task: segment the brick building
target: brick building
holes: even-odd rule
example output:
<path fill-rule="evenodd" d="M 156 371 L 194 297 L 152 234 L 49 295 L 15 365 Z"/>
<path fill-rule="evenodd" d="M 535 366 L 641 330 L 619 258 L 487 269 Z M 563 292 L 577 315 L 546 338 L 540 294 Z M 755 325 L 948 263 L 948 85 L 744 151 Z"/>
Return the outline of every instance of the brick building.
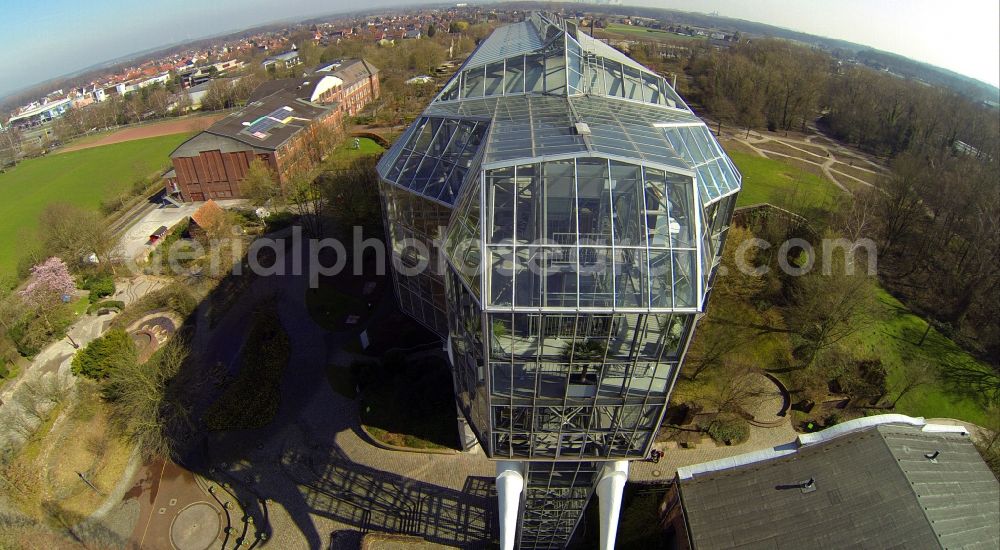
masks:
<path fill-rule="evenodd" d="M 252 98 L 244 108 L 230 115 L 183 143 L 171 153 L 173 169 L 164 176 L 167 193 L 183 201 L 241 198 L 240 183 L 245 177 L 251 163 L 256 159 L 264 161 L 277 176 L 279 183 L 283 185 L 295 174 L 308 170 L 321 160 L 320 156 L 333 145 L 332 140 L 340 137 L 343 126 L 343 112 L 337 103 L 323 105 L 313 101 L 318 87 L 282 87 L 265 96 Z"/>
<path fill-rule="evenodd" d="M 331 62 L 317 67 L 311 72 L 311 76 L 329 75 L 342 81 L 335 100 L 339 102 L 346 115 L 355 116 L 366 106 L 380 95 L 380 87 L 378 69 L 364 59 L 350 59 Z"/>
<path fill-rule="evenodd" d="M 325 64 L 310 71 L 302 78 L 272 80 L 263 83 L 253 91 L 246 106 L 180 145 L 171 155 L 173 170 L 164 175 L 167 193 L 185 202 L 242 197 L 239 186 L 253 160 L 259 158 L 267 163 L 283 185 L 294 173 L 310 169 L 319 160 L 318 156 L 332 144 L 317 144 L 318 136 L 329 136 L 319 130 L 324 127 L 341 130 L 345 116 L 354 116 L 380 94 L 378 70 L 365 60 L 344 60 Z"/>

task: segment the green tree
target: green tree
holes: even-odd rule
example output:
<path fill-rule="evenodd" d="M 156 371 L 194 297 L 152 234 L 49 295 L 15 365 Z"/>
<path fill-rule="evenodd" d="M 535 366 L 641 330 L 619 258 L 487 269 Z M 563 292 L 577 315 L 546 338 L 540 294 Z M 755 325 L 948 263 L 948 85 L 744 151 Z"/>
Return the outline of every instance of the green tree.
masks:
<path fill-rule="evenodd" d="M 126 368 L 138 360 L 137 349 L 130 335 L 122 329 L 112 329 L 102 336 L 92 341 L 84 349 L 78 350 L 71 363 L 72 372 L 76 375 L 99 380 L 108 378 L 115 371 Z"/>
<path fill-rule="evenodd" d="M 104 387 L 105 399 L 110 403 L 110 418 L 112 426 L 140 451 L 144 458 L 172 457 L 182 433 L 191 428 L 190 409 L 183 397 L 197 390 L 198 380 L 177 380 L 188 356 L 189 349 L 185 340 L 175 336 L 160 349 L 143 365 L 133 362 L 124 364 L 111 372 Z"/>
<path fill-rule="evenodd" d="M 345 231 L 354 226 L 376 227 L 381 223 L 380 202 L 378 191 L 378 178 L 374 168 L 378 160 L 376 156 L 368 156 L 355 159 L 345 167 L 335 171 L 324 173 L 320 180 L 320 189 L 334 222 L 340 229 Z"/>

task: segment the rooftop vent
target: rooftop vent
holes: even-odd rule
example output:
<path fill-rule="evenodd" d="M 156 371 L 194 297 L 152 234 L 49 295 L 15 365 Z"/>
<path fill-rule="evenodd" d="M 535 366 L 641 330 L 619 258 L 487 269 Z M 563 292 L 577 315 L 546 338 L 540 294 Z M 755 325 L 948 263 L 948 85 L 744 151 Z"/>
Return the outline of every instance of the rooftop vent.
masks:
<path fill-rule="evenodd" d="M 937 450 L 931 453 L 925 453 L 924 456 L 927 459 L 932 463 L 938 463 L 937 458 L 940 454 L 940 451 Z"/>
<path fill-rule="evenodd" d="M 591 129 L 587 123 L 581 122 L 577 122 L 574 126 L 576 134 L 583 136 L 588 136 L 592 135 Z"/>

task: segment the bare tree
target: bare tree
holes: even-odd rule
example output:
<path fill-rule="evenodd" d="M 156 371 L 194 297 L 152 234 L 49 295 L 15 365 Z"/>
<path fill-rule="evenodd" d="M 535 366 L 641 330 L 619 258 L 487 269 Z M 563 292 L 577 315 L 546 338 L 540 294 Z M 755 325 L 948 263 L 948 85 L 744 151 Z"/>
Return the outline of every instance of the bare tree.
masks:
<path fill-rule="evenodd" d="M 903 368 L 901 373 L 902 379 L 895 396 L 888 408 L 894 409 L 901 399 L 917 388 L 923 386 L 929 385 L 934 383 L 936 379 L 936 372 L 932 365 L 925 361 L 913 362 Z"/>
<path fill-rule="evenodd" d="M 281 189 L 276 180 L 276 176 L 264 160 L 256 159 L 250 163 L 246 177 L 239 183 L 241 195 L 248 199 L 254 206 L 262 206 L 270 203 L 281 196 Z"/>
<path fill-rule="evenodd" d="M 816 269 L 796 280 L 792 290 L 792 304 L 786 316 L 788 325 L 801 342 L 796 354 L 802 359 L 804 368 L 811 366 L 819 354 L 857 332 L 877 315 L 877 302 L 874 292 L 874 284 L 869 276 L 859 273 L 848 275 L 843 257 L 834 257 L 828 273 L 824 275 L 823 270 Z"/>

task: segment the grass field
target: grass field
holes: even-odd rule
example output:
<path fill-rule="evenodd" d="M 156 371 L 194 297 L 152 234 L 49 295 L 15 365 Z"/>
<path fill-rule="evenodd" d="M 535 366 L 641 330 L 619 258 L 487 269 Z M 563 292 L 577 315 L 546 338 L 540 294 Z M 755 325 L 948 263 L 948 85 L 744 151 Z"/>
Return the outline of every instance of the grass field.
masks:
<path fill-rule="evenodd" d="M 904 305 L 880 288 L 877 296 L 884 307 L 884 316 L 852 337 L 845 345 L 856 350 L 861 354 L 880 358 L 889 374 L 888 385 L 890 396 L 896 394 L 903 385 L 906 371 L 926 364 L 932 371 L 935 378 L 914 389 L 900 400 L 894 412 L 915 416 L 956 418 L 981 425 L 988 425 L 985 397 L 970 381 L 975 373 L 989 374 L 989 367 L 977 361 L 952 341 L 932 328 L 921 345 L 920 341 L 927 327 L 926 321 L 907 310 Z"/>
<path fill-rule="evenodd" d="M 134 181 L 141 177 L 155 175 L 169 164 L 168 154 L 190 135 L 185 133 L 126 142 L 26 160 L 0 177 L 0 273 L 13 273 L 24 250 L 36 244 L 39 215 L 47 205 L 57 202 L 71 203 L 86 208 L 98 208 L 102 200 L 109 199 L 130 188 Z"/>
<path fill-rule="evenodd" d="M 739 151 L 732 150 L 728 153 L 743 176 L 743 187 L 737 202 L 738 206 L 765 203 L 769 203 L 789 210 L 796 211 L 812 208 L 831 210 L 839 200 L 845 200 L 849 198 L 826 179 L 784 162 L 764 158 Z"/>
<path fill-rule="evenodd" d="M 604 32 L 652 40 L 705 40 L 706 37 L 681 35 L 658 29 L 650 29 L 643 27 L 613 23 L 609 23 Z"/>

